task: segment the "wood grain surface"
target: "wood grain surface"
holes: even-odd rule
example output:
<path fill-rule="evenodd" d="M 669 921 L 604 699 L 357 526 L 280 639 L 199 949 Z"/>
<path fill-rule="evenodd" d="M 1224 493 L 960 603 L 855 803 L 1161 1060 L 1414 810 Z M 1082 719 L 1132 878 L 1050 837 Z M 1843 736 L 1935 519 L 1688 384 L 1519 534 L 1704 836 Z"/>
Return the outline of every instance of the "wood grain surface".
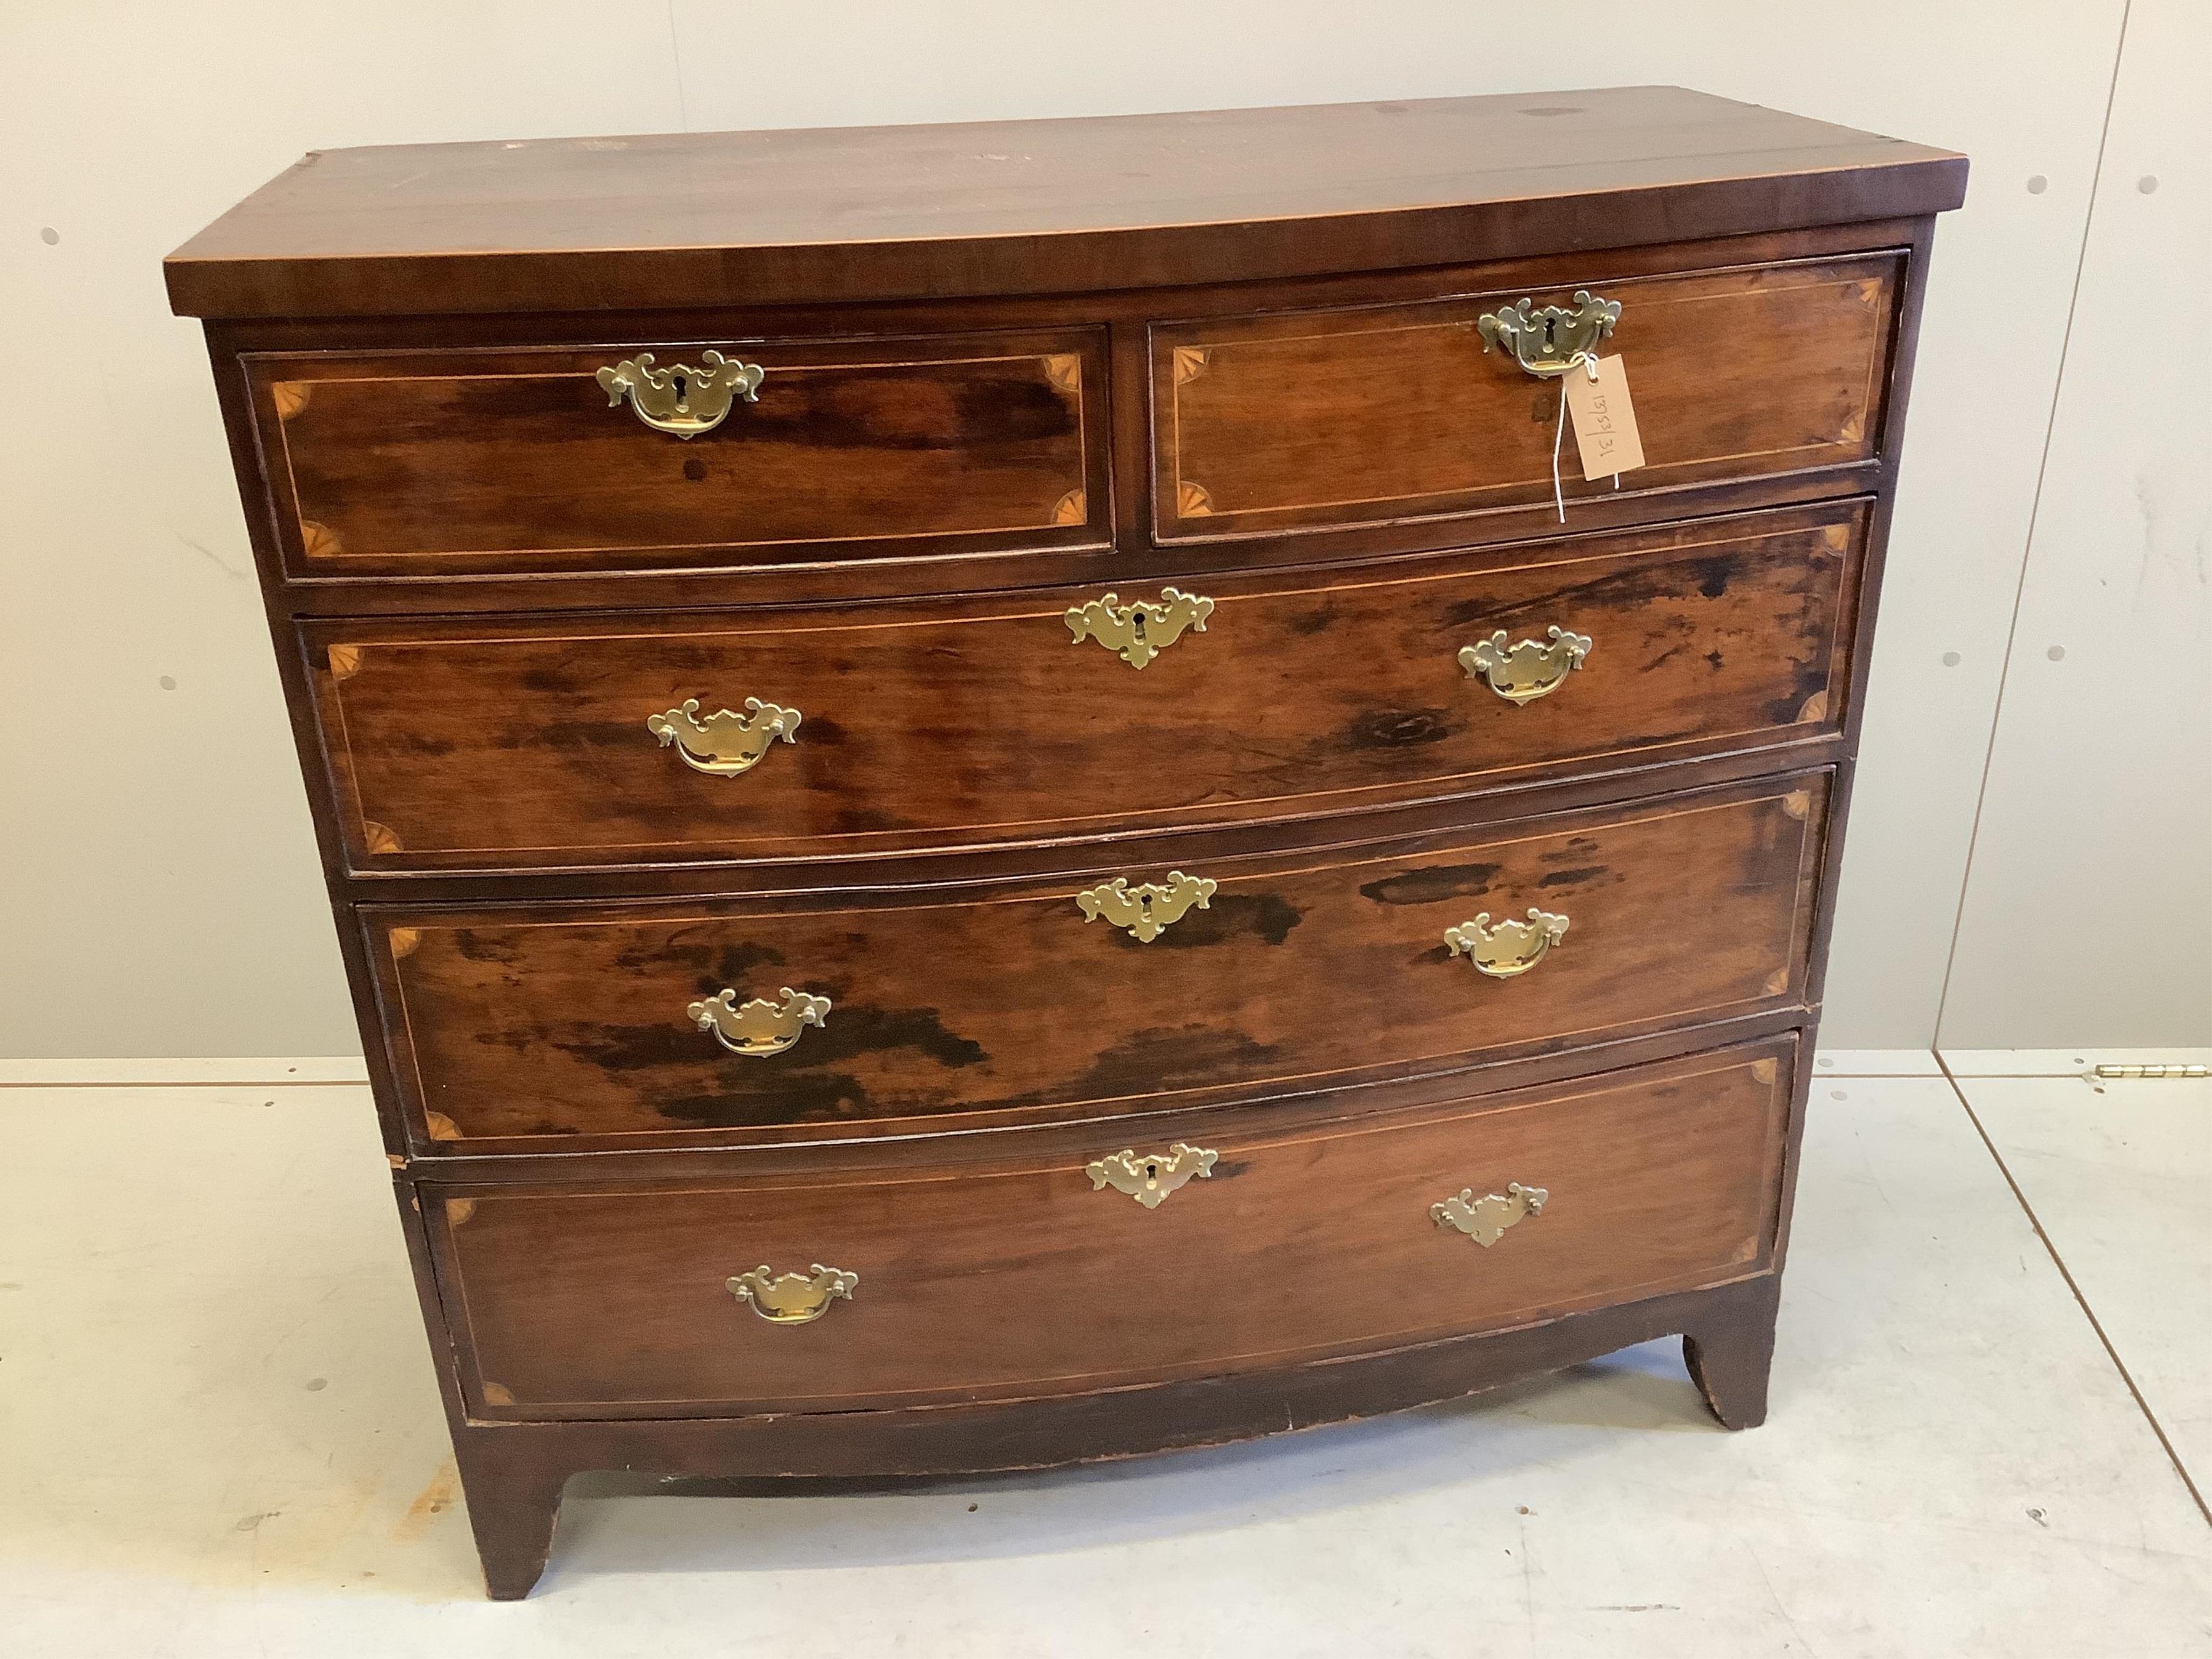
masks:
<path fill-rule="evenodd" d="M 1152 331 L 1156 525 L 1164 538 L 1273 532 L 1550 500 L 1560 383 L 1531 377 L 1503 347 L 1486 349 L 1476 320 L 1524 296 L 1503 291 L 1415 304 L 1156 325 Z M 1895 254 L 1610 283 L 1595 291 L 1624 307 L 1605 352 L 1625 363 L 1647 463 L 1620 481 L 1630 492 L 1846 463 L 1875 453 L 1902 262 Z M 1571 497 L 1613 491 L 1613 478 L 1584 479 L 1572 440 L 1562 445 L 1561 483 Z M 1571 289 L 1535 294 L 1540 304 L 1572 305 Z"/>
<path fill-rule="evenodd" d="M 787 1130 L 828 1137 L 1158 1109 L 1194 1096 L 1420 1070 L 1789 1006 L 1803 996 L 1827 777 L 1818 773 L 1395 845 L 1326 848 L 1190 865 L 1219 890 L 1148 943 L 1081 911 L 1074 896 L 1097 878 L 941 889 L 842 890 L 793 897 L 465 909 L 380 906 L 366 913 L 415 1138 L 429 1153 L 737 1140 Z M 690 1004 L 722 991 L 775 1001 L 785 987 L 832 1000 L 826 1024 L 772 1058 L 734 1056 L 686 1017 Z M 1487 977 L 1447 948 L 1444 932 L 1481 914 L 1519 920 L 1532 906 L 1570 917 L 1567 937 L 1533 969 L 1510 981 Z M 1168 872 L 1137 865 L 1130 880 L 1159 882 Z"/>
<path fill-rule="evenodd" d="M 1576 247 L 1608 247 L 1943 211 L 1963 199 L 1966 159 L 1954 154 L 1672 87 L 1639 87 L 1495 96 L 1014 122 L 380 147 L 313 152 L 178 249 L 165 264 L 172 306 L 182 313 L 233 317 L 605 309 L 1125 288 L 1438 264 Z"/>
<path fill-rule="evenodd" d="M 884 553 L 919 540 L 933 549 L 1095 545 L 1111 540 L 1103 331 L 1070 330 L 817 344 L 787 342 L 620 340 L 589 349 L 255 356 L 247 364 L 289 568 L 296 574 L 479 574 L 654 568 Z M 738 402 L 713 429 L 688 439 L 651 428 L 626 404 L 612 407 L 595 374 L 650 349 L 659 368 L 697 363 L 707 346 L 766 369 L 755 403 Z"/>
<path fill-rule="evenodd" d="M 1115 1189 L 1095 1189 L 1079 1158 L 939 1172 L 915 1167 L 894 1176 L 562 1189 L 558 1185 L 425 1189 L 443 1285 L 463 1340 L 472 1417 L 674 1415 L 844 1410 L 1002 1395 L 1059 1394 L 1243 1370 L 1564 1315 L 1592 1305 L 1718 1282 L 1756 1271 L 1771 1242 L 1791 1067 L 1740 1050 L 1462 1107 L 1446 1106 L 1332 1131 L 1223 1143 L 1212 1170 L 1149 1211 Z M 859 1275 L 851 1295 L 804 1326 L 773 1326 L 734 1300 L 724 1280 L 760 1265 L 806 1274 L 819 1262 Z M 1465 1191 L 1502 1194 L 1513 1181 L 1546 1189 L 1545 1204 L 1486 1248 L 1432 1219 L 1431 1206 Z M 1121 1147 L 1108 1125 L 1097 1153 Z"/>
<path fill-rule="evenodd" d="M 1109 591 L 1088 587 L 915 605 L 461 623 L 341 623 L 309 629 L 306 645 L 354 863 L 366 868 L 532 867 L 911 850 L 1252 820 L 1819 735 L 1841 731 L 1866 519 L 1862 502 L 1555 544 L 1508 556 L 1466 556 L 1192 583 L 1215 602 L 1210 619 L 1139 669 L 1095 640 L 1075 641 L 1063 613 Z M 802 711 L 797 733 L 738 777 L 695 772 L 647 730 L 647 719 L 697 697 L 707 713 L 752 697 Z M 1541 641 L 1554 625 L 1593 639 L 1590 655 L 1554 692 L 1517 708 L 1461 666 L 1458 651 L 1498 632 Z M 1121 599 L 1159 601 L 1164 587 L 1127 586 Z"/>

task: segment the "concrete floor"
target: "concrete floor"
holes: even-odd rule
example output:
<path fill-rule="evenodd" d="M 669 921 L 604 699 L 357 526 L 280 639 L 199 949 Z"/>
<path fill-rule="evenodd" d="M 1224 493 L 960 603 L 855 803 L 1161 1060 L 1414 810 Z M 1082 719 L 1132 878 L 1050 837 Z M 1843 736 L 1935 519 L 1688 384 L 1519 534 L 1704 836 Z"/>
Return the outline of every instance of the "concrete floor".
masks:
<path fill-rule="evenodd" d="M 0 1656 L 123 1656 L 817 1655 L 1312 1656 L 1760 1656 L 2184 1655 L 2212 1653 L 2212 1527 L 2179 1468 L 2212 1486 L 2212 1082 L 2087 1083 L 2075 1054 L 1948 1055 L 1955 1083 L 1923 1054 L 1826 1055 L 1811 1115 L 1767 1426 L 1729 1436 L 1703 1413 L 1670 1341 L 1481 1400 L 1239 1448 L 1067 1472 L 810 1496 L 653 1496 L 612 1477 L 573 1486 L 547 1577 L 528 1603 L 489 1605 L 481 1590 L 364 1091 L 309 1061 L 273 1086 L 245 1086 L 202 1062 L 194 1085 L 31 1086 L 67 1070 L 17 1071 L 0 1109 Z"/>

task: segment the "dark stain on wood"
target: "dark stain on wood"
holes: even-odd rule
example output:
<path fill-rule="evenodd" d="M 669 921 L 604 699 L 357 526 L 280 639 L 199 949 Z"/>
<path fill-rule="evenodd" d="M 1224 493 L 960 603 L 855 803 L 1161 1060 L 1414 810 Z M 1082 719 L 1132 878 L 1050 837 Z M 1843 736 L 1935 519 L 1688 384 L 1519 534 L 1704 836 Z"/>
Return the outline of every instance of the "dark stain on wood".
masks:
<path fill-rule="evenodd" d="M 1208 948 L 1244 937 L 1255 937 L 1270 945 L 1281 945 L 1303 919 L 1301 911 L 1275 893 L 1216 895 L 1204 908 L 1192 908 L 1151 943 L 1143 943 L 1127 933 L 1117 933 L 1117 939 L 1132 948 L 1187 950 Z"/>
<path fill-rule="evenodd" d="M 1200 1085 L 1228 1075 L 1262 1075 L 1281 1054 L 1279 1046 L 1258 1042 L 1242 1031 L 1199 1025 L 1145 1028 L 1102 1049 L 1092 1064 L 1074 1080 L 1075 1097 L 1098 1099 L 1151 1095 L 1165 1089 Z"/>
<path fill-rule="evenodd" d="M 702 1129 L 738 1129 L 775 1123 L 861 1120 L 878 1115 L 865 1085 L 853 1075 L 817 1072 L 791 1079 L 770 1097 L 754 1091 L 679 1095 L 655 1097 L 655 1110 L 666 1120 Z"/>
<path fill-rule="evenodd" d="M 942 1066 L 955 1069 L 978 1065 L 990 1058 L 980 1042 L 947 1030 L 936 1007 L 874 1007 L 854 1000 L 833 1010 L 823 1029 L 808 1031 L 799 1048 L 792 1052 L 799 1063 L 789 1070 L 799 1073 L 864 1054 L 880 1054 L 903 1050 L 915 1052 Z"/>
<path fill-rule="evenodd" d="M 1492 862 L 1461 865 L 1432 866 L 1364 883 L 1358 889 L 1362 896 L 1377 903 L 1396 906 L 1421 906 L 1449 897 L 1480 896 L 1486 893 L 1502 866 Z"/>
<path fill-rule="evenodd" d="M 1574 886 L 1613 873 L 1605 866 L 1589 866 L 1549 872 L 1540 878 L 1536 885 L 1543 889 Z"/>
<path fill-rule="evenodd" d="M 1377 710 L 1361 715 L 1346 727 L 1339 739 L 1345 746 L 1357 750 L 1401 748 L 1443 742 L 1451 738 L 1459 728 L 1448 708 L 1434 708 L 1413 710 Z"/>
<path fill-rule="evenodd" d="M 513 938 L 468 928 L 455 930 L 453 938 L 453 948 L 463 957 L 471 962 L 513 966 L 520 961 Z"/>

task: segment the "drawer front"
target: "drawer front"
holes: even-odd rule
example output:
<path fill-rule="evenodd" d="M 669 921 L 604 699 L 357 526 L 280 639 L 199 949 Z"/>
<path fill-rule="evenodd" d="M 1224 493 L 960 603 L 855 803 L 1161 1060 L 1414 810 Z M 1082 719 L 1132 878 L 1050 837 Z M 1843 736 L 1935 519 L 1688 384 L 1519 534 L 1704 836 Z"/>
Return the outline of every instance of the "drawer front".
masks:
<path fill-rule="evenodd" d="M 453 623 L 351 621 L 309 627 L 305 640 L 350 862 L 362 869 L 539 868 L 896 852 L 1248 821 L 1513 783 L 1547 769 L 1587 770 L 1840 731 L 1867 514 L 1845 503 L 1518 551 L 1399 561 L 1346 570 L 1191 580 L 1212 612 L 1136 668 L 1131 647 L 1075 635 L 1067 616 L 1104 596 L 1101 588 L 845 609 Z M 745 714 L 746 698 L 797 713 L 788 732 Z M 1124 585 L 1123 602 L 1164 590 Z"/>
<path fill-rule="evenodd" d="M 1550 501 L 1559 394 L 1558 381 L 1533 378 L 1503 346 L 1486 350 L 1478 320 L 1523 296 L 1498 293 L 1408 304 L 1157 325 L 1152 332 L 1156 535 L 1174 541 L 1466 513 Z M 1881 255 L 1587 284 L 1623 308 L 1606 351 L 1625 360 L 1647 465 L 1620 481 L 1629 493 L 1866 460 L 1877 452 L 1903 257 Z M 1560 471 L 1568 497 L 1613 491 L 1613 479 L 1584 480 L 1571 441 Z M 1572 305 L 1572 289 L 1534 295 L 1540 305 Z"/>
<path fill-rule="evenodd" d="M 1407 841 L 1119 871 L 1120 893 L 1103 874 L 970 887 L 461 909 L 365 906 L 393 1058 L 421 1151 L 509 1152 L 896 1133 L 1142 1109 L 1336 1079 L 1416 1073 L 1669 1025 L 1783 1008 L 1802 1000 L 1828 776 L 1816 774 Z M 1558 939 L 1529 911 L 1565 919 Z"/>
<path fill-rule="evenodd" d="M 1099 544 L 1110 540 L 1103 332 L 1073 329 L 1056 333 L 840 343 L 721 343 L 726 358 L 764 370 L 751 401 L 728 392 L 717 425 L 684 436 L 647 424 L 629 389 L 598 378 L 647 353 L 662 369 L 702 363 L 702 342 L 436 354 L 256 355 L 246 358 L 288 573 L 297 578 L 763 565 L 829 556 L 879 557 Z"/>
<path fill-rule="evenodd" d="M 1515 1324 L 1746 1276 L 1770 1259 L 1790 1091 L 1794 1039 L 1524 1092 L 1287 1133 L 1206 1139 L 1211 1165 L 1147 1207 L 1088 1167 L 1131 1146 L 1114 1125 L 1088 1150 L 969 1167 L 662 1183 L 424 1188 L 441 1280 L 462 1345 L 471 1415 L 514 1419 L 837 1410 L 1008 1395 L 1066 1395 L 1197 1375 L 1226 1375 Z"/>

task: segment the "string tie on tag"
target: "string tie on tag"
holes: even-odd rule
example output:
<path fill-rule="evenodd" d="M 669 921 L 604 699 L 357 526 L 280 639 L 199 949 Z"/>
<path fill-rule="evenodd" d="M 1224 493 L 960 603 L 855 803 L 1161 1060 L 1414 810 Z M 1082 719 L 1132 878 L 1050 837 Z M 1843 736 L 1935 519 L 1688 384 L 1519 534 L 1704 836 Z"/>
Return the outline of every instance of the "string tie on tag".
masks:
<path fill-rule="evenodd" d="M 1595 355 L 1582 353 L 1586 374 L 1590 383 L 1596 384 L 1601 380 Z M 1617 492 L 1620 488 L 1620 475 L 1616 471 L 1613 476 L 1613 487 Z"/>
<path fill-rule="evenodd" d="M 1559 406 L 1555 423 L 1555 435 L 1552 466 L 1556 509 L 1559 524 L 1565 525 L 1564 499 L 1560 470 L 1560 449 L 1566 417 L 1566 377 L 1564 374 L 1560 378 Z"/>
<path fill-rule="evenodd" d="M 1555 425 L 1555 437 L 1552 466 L 1556 511 L 1559 523 L 1565 524 L 1564 496 L 1560 467 L 1561 444 L 1567 416 L 1565 381 L 1577 366 L 1582 367 L 1594 384 L 1598 379 L 1595 360 L 1588 350 L 1577 350 L 1569 358 L 1560 378 L 1559 404 Z M 1619 489 L 1619 479 L 1616 474 L 1613 486 Z"/>

